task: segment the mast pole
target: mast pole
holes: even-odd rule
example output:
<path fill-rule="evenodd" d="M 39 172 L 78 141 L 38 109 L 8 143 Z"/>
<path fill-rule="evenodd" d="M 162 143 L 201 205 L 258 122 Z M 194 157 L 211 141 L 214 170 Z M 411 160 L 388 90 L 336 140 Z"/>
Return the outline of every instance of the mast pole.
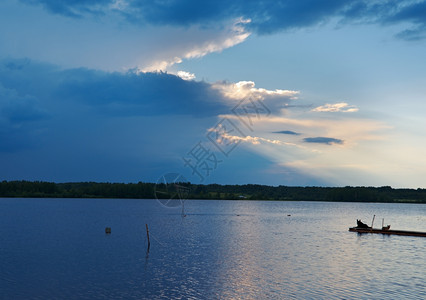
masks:
<path fill-rule="evenodd" d="M 150 242 L 149 231 L 147 223 L 146 225 L 146 229 L 148 244 L 148 249 L 147 249 L 149 253 L 150 246 Z"/>
<path fill-rule="evenodd" d="M 375 215 L 373 215 L 373 218 L 371 228 L 373 228 L 374 221 L 375 217 Z"/>

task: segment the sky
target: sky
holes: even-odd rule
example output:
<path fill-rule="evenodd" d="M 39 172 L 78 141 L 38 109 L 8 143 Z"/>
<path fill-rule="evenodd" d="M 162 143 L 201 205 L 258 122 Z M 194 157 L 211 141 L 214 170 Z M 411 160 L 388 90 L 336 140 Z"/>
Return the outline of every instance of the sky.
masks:
<path fill-rule="evenodd" d="M 0 180 L 31 180 L 61 182 L 80 181 L 113 182 L 156 182 L 166 173 L 180 174 L 193 183 L 258 184 L 300 186 L 381 186 L 426 188 L 426 1 L 407 0 L 389 1 L 239 0 L 181 0 L 155 1 L 133 0 L 1 0 L 0 6 Z"/>

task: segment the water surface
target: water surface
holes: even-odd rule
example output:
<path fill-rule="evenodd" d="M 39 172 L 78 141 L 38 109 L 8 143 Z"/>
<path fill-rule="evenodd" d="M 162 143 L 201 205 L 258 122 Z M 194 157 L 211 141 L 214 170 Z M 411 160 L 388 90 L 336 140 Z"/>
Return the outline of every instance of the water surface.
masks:
<path fill-rule="evenodd" d="M 180 209 L 165 208 L 153 200 L 86 199 L 0 199 L 0 299 L 260 299 L 426 299 L 426 238 L 400 236 L 364 235 L 348 232 L 348 226 L 355 226 L 357 217 L 370 224 L 373 214 L 377 215 L 375 225 L 381 226 L 381 217 L 395 229 L 426 231 L 426 206 L 418 204 L 390 204 L 254 201 L 225 201 L 191 200 L 185 203 L 186 217 L 182 218 Z M 145 224 L 149 225 L 151 236 L 151 246 L 148 254 Z M 112 234 L 106 235 L 104 231 L 107 226 L 112 228 Z"/>

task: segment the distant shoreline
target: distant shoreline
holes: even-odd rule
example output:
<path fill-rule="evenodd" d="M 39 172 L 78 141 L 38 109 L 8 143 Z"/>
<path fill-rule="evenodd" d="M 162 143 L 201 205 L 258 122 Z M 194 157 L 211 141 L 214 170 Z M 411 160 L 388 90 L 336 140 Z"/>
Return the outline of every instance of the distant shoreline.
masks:
<path fill-rule="evenodd" d="M 309 187 L 273 186 L 249 184 L 243 185 L 227 185 L 211 184 L 207 185 L 183 183 L 179 183 L 168 185 L 157 185 L 153 183 L 108 183 L 86 182 L 59 183 L 35 181 L 1 181 L 0 186 L 0 198 L 81 198 L 112 199 L 154 199 L 159 198 L 166 199 L 175 198 L 205 200 L 258 200 L 281 201 L 309 201 L 342 202 L 394 203 L 426 203 L 426 189 L 395 189 L 389 186 L 379 187 Z"/>
<path fill-rule="evenodd" d="M 246 201 L 248 202 L 253 201 L 286 202 L 317 202 L 340 203 L 379 203 L 386 204 L 426 204 L 426 202 L 419 202 L 408 200 L 382 202 L 374 201 L 349 201 L 327 200 L 301 200 L 293 199 L 289 200 L 273 199 L 226 199 L 204 198 L 188 198 L 182 200 L 185 201 L 191 200 L 198 201 Z M 121 198 L 113 197 L 71 197 L 10 197 L 0 196 L 0 200 L 3 199 L 47 199 L 70 200 L 75 199 L 98 200 L 106 200 L 110 199 L 123 200 L 137 200 L 141 201 L 146 200 L 159 201 L 155 198 L 127 198 L 119 197 Z"/>

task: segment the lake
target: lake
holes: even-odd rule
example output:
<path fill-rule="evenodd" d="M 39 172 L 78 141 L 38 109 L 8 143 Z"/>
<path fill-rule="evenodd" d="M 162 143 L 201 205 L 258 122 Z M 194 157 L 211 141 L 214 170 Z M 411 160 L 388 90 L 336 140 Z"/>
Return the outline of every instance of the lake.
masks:
<path fill-rule="evenodd" d="M 381 218 L 394 229 L 426 231 L 426 204 L 391 204 L 312 202 L 187 200 L 185 204 L 186 217 L 182 217 L 180 208 L 167 208 L 154 200 L 90 199 L 0 199 L 0 299 L 426 299 L 426 238 L 418 237 L 373 235 L 348 232 L 348 228 L 355 226 L 357 217 L 371 225 L 372 216 L 376 214 L 375 227 L 381 227 Z M 148 253 L 145 223 L 149 225 L 151 245 Z M 105 234 L 105 227 L 111 227 L 111 234 Z"/>

